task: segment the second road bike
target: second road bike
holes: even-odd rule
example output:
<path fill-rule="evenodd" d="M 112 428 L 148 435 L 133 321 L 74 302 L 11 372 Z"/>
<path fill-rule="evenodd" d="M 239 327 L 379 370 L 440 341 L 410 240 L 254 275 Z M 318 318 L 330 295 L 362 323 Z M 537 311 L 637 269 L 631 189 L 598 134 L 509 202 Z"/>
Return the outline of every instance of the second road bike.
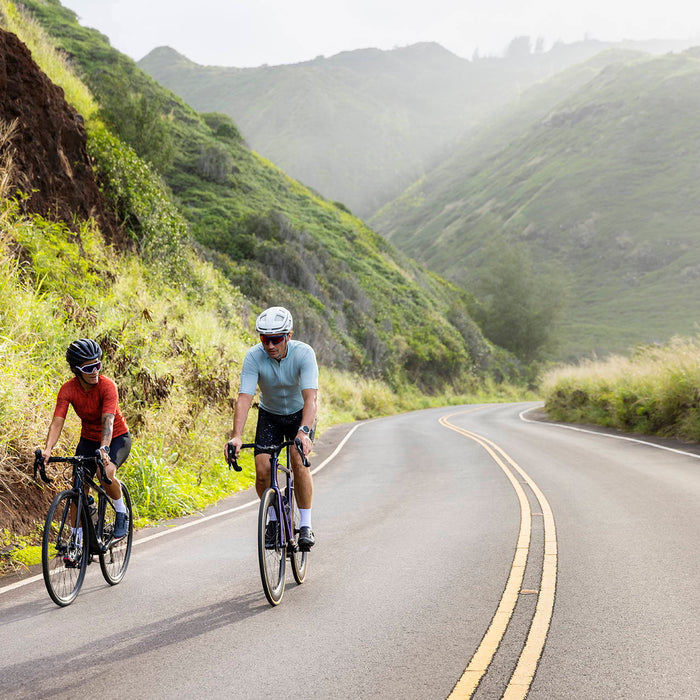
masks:
<path fill-rule="evenodd" d="M 257 538 L 259 565 L 263 589 L 268 602 L 273 606 L 278 605 L 282 599 L 285 588 L 286 561 L 290 561 L 293 575 L 297 584 L 302 584 L 306 578 L 308 563 L 308 551 L 301 550 L 298 545 L 298 539 L 300 524 L 300 515 L 294 492 L 294 476 L 291 464 L 290 450 L 293 446 L 299 451 L 304 466 L 308 468 L 310 465 L 303 452 L 300 439 L 285 441 L 276 446 L 264 446 L 253 443 L 243 444 L 240 449 L 256 448 L 271 453 L 271 474 L 270 485 L 262 495 L 259 510 Z M 227 461 L 233 469 L 240 471 L 232 446 L 228 446 Z M 284 463 L 280 461 L 280 454 L 285 450 L 285 458 Z M 278 473 L 282 475 L 282 485 Z"/>
<path fill-rule="evenodd" d="M 102 481 L 107 484 L 112 483 L 106 476 L 99 449 L 95 456 L 49 457 L 50 463 L 61 462 L 72 465 L 72 487 L 57 494 L 50 505 L 45 524 L 42 545 L 42 569 L 47 591 L 54 602 L 60 606 L 66 606 L 73 602 L 81 588 L 88 565 L 97 555 L 103 576 L 110 585 L 116 585 L 122 580 L 129 562 L 133 538 L 133 516 L 130 496 L 127 487 L 121 482 L 122 497 L 127 510 L 128 525 L 126 535 L 120 539 L 113 536 L 116 513 L 113 503 L 101 486 L 92 479 L 86 469 L 88 462 L 96 463 Z M 35 451 L 34 478 L 39 474 L 44 482 L 50 483 L 51 479 L 46 474 L 41 449 Z M 90 489 L 94 490 L 98 498 L 96 506 L 91 494 Z"/>

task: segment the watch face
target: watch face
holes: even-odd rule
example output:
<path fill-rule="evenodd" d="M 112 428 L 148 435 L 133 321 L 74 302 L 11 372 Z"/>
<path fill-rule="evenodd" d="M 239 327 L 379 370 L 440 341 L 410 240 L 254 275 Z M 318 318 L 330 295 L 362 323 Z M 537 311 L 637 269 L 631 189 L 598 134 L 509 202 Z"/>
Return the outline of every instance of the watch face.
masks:
<path fill-rule="evenodd" d="M 308 435 L 310 432 L 310 430 L 308 426 L 302 426 L 300 429 L 302 432 Z"/>

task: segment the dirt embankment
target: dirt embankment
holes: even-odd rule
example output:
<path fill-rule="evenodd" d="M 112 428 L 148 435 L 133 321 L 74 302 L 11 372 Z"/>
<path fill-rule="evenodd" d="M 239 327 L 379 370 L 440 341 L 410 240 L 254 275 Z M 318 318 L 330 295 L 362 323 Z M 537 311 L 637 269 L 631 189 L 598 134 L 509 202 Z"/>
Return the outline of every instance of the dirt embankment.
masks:
<path fill-rule="evenodd" d="M 51 82 L 34 61 L 29 50 L 15 35 L 0 28 L 0 120 L 6 124 L 17 123 L 12 138 L 5 148 L 11 149 L 13 166 L 10 173 L 13 192 L 21 192 L 28 197 L 22 201 L 24 211 L 41 215 L 52 220 L 63 221 L 73 228 L 76 220 L 95 219 L 106 236 L 111 240 L 119 235 L 114 215 L 109 211 L 101 194 L 88 156 L 86 134 L 82 118 L 66 101 L 62 89 Z"/>
<path fill-rule="evenodd" d="M 0 28 L 0 132 L 6 132 L 9 124 L 15 125 L 9 140 L 0 141 L 0 184 L 5 178 L 10 184 L 0 195 L 11 196 L 22 192 L 21 207 L 27 213 L 39 214 L 50 220 L 65 222 L 74 232 L 78 221 L 94 218 L 107 239 L 116 242 L 122 240 L 116 217 L 108 209 L 101 193 L 88 155 L 86 133 L 81 116 L 65 101 L 63 90 L 52 83 L 34 61 L 28 48 L 14 35 Z M 31 455 L 22 455 L 21 460 L 9 454 L 0 458 L 0 527 L 22 535 L 30 532 L 37 521 L 43 520 L 50 494 L 28 482 Z M 17 255 L 25 255 L 18 249 Z"/>

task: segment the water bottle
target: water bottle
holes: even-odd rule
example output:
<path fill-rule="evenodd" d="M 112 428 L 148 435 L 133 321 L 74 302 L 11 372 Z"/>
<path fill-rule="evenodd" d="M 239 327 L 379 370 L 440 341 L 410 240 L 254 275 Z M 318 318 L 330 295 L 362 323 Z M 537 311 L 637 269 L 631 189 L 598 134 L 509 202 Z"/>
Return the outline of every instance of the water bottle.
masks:
<path fill-rule="evenodd" d="M 87 499 L 88 509 L 89 515 L 92 521 L 95 526 L 97 525 L 97 510 L 93 496 L 90 494 Z"/>

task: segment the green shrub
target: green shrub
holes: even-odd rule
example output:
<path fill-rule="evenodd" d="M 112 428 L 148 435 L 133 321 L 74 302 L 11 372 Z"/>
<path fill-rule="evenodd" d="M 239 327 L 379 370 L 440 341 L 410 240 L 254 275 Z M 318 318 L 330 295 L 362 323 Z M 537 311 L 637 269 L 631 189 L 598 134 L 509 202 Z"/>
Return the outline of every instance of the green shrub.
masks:
<path fill-rule="evenodd" d="M 554 419 L 578 422 L 589 422 L 634 432 L 674 437 L 689 440 L 700 440 L 699 418 L 700 410 L 700 338 L 674 338 L 667 346 L 641 346 L 629 357 L 614 356 L 602 361 L 587 361 L 575 366 L 561 367 L 548 371 L 541 380 L 547 413 Z"/>

